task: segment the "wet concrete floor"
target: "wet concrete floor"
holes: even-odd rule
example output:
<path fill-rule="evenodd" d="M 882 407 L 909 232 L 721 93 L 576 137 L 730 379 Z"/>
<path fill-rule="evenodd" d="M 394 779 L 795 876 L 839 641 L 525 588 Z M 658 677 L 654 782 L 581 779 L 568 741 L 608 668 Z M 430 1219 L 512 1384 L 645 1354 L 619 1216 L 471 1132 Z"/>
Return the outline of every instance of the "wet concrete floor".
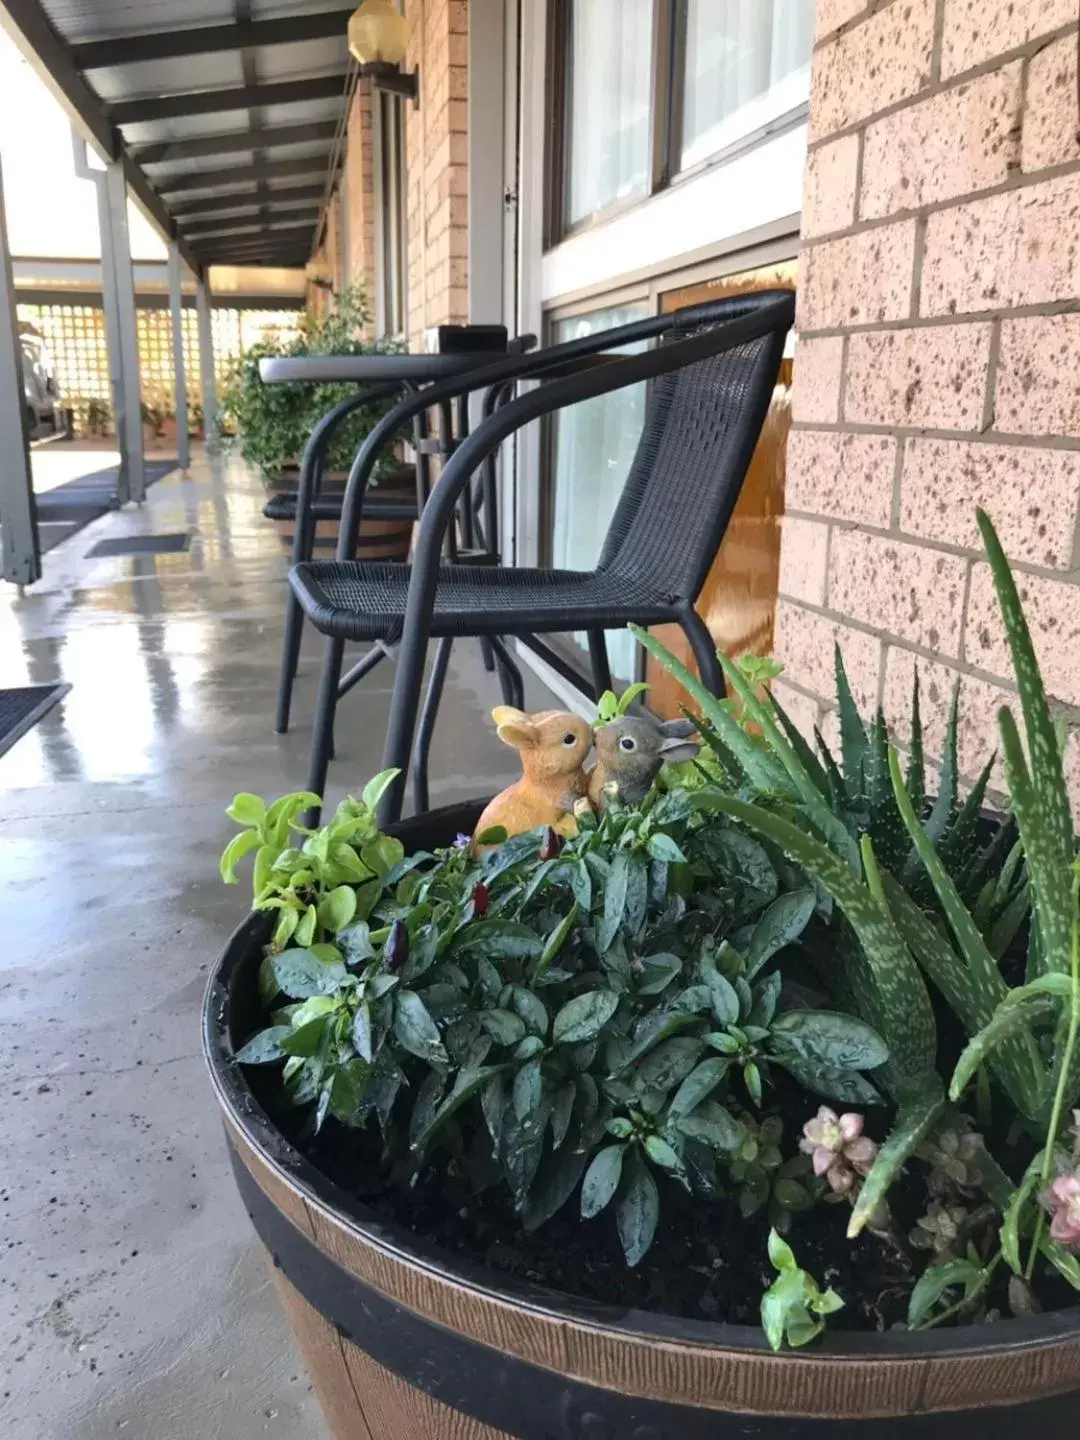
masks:
<path fill-rule="evenodd" d="M 303 786 L 320 645 L 305 645 L 290 735 L 276 736 L 271 728 L 288 564 L 278 528 L 261 518 L 262 486 L 240 463 L 198 459 L 187 478 L 178 473 L 151 488 L 147 504 L 102 518 L 46 557 L 46 577 L 23 597 L 0 584 L 0 685 L 70 681 L 67 699 L 0 759 L 0 1269 L 0 1431 L 7 1440 L 324 1440 L 327 1435 L 233 1184 L 199 1048 L 199 1009 L 208 966 L 245 910 L 246 891 L 220 885 L 216 859 L 232 828 L 222 810 L 241 788 L 270 797 Z M 489 792 L 514 777 L 514 761 L 483 717 L 499 697 L 472 644 L 458 643 L 432 751 L 432 805 Z M 392 675 L 386 665 L 343 701 L 329 791 L 331 804 L 378 769 Z M 193 535 L 190 553 L 91 561 L 85 553 L 102 536 L 183 530 Z M 534 684 L 529 703 L 546 698 Z"/>

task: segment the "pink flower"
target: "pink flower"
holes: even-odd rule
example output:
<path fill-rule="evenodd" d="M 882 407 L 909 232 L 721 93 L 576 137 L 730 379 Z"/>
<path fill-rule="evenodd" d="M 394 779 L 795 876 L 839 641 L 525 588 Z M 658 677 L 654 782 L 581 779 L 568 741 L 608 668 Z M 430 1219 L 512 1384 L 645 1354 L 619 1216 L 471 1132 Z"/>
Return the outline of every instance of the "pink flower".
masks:
<path fill-rule="evenodd" d="M 822 1105 L 815 1117 L 804 1125 L 800 1148 L 803 1153 L 810 1155 L 815 1176 L 826 1178 L 835 1194 L 850 1194 L 858 1177 L 868 1173 L 877 1155 L 877 1144 L 863 1134 L 864 1120 L 863 1115 L 850 1112 L 839 1115 L 829 1107 Z"/>
<path fill-rule="evenodd" d="M 1059 1175 L 1039 1198 L 1051 1216 L 1050 1236 L 1066 1247 L 1080 1253 L 1080 1169 Z"/>

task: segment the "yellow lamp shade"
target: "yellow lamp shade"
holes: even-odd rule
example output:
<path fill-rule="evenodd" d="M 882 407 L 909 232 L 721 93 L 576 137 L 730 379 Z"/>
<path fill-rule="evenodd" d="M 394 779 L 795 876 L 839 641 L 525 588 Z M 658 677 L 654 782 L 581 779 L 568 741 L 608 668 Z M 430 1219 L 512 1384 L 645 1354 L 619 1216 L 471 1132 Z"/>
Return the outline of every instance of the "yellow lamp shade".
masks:
<path fill-rule="evenodd" d="M 347 30 L 349 50 L 361 65 L 378 62 L 397 66 L 405 57 L 409 31 L 408 24 L 391 0 L 365 0 L 349 19 Z"/>

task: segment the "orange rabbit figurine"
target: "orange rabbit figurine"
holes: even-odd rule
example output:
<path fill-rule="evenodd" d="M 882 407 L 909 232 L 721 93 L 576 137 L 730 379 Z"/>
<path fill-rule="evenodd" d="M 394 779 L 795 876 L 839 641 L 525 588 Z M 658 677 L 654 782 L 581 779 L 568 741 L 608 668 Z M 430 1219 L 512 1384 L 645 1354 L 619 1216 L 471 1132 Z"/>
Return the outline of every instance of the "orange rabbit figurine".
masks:
<path fill-rule="evenodd" d="M 519 751 L 523 772 L 522 778 L 495 796 L 484 809 L 475 831 L 477 836 L 498 825 L 510 836 L 548 825 L 564 835 L 576 835 L 577 827 L 573 812 L 576 803 L 587 803 L 587 777 L 582 767 L 592 745 L 592 726 L 572 712 L 546 711 L 529 715 L 512 707 L 499 705 L 492 712 L 500 740 Z"/>

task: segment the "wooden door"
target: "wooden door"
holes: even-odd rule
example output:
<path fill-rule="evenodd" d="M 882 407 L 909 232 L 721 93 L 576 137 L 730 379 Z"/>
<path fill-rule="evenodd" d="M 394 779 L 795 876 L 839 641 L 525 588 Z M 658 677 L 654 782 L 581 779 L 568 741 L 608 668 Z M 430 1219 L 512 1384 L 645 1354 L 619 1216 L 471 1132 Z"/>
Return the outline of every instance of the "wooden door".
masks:
<path fill-rule="evenodd" d="M 783 514 L 786 446 L 790 423 L 792 361 L 784 358 L 766 420 L 727 531 L 696 607 L 706 622 L 718 647 L 732 658 L 745 653 L 764 655 L 771 653 L 778 584 L 781 518 Z M 777 288 L 794 289 L 796 261 L 792 260 L 666 292 L 660 297 L 663 311 L 754 290 Z M 650 656 L 645 677 L 652 687 L 648 699 L 649 706 L 662 716 L 677 716 L 683 696 L 680 688 Z M 688 643 L 678 626 L 659 626 L 654 631 L 679 658 L 696 670 Z"/>

